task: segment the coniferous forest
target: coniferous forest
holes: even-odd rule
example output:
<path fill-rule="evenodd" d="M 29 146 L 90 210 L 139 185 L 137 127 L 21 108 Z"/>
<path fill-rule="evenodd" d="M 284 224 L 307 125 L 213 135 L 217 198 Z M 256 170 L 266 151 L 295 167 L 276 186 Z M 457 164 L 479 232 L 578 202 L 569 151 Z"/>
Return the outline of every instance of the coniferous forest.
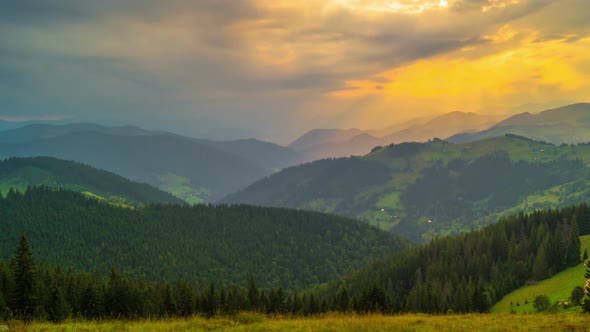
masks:
<path fill-rule="evenodd" d="M 75 192 L 35 186 L 22 193 L 11 191 L 0 202 L 0 251 L 3 259 L 9 259 L 13 242 L 23 231 L 28 237 L 39 260 L 51 264 L 56 264 L 68 269 L 108 274 L 113 267 L 124 271 L 132 276 L 156 281 L 186 279 L 201 287 L 207 286 L 211 280 L 228 285 L 240 285 L 252 275 L 262 287 L 282 287 L 295 290 L 305 288 L 345 276 L 371 261 L 405 248 L 411 243 L 396 236 L 355 220 L 314 212 L 236 205 L 181 205 L 159 204 L 130 208 L 116 206 L 87 197 Z"/>
<path fill-rule="evenodd" d="M 590 233 L 590 208 L 586 203 L 557 210 L 547 210 L 507 217 L 496 224 L 467 234 L 437 239 L 421 247 L 409 248 L 405 251 L 374 262 L 345 279 L 300 291 L 287 290 L 279 284 L 261 287 L 253 276 L 246 277 L 238 284 L 230 284 L 219 279 L 210 279 L 207 284 L 180 277 L 156 281 L 132 275 L 123 269 L 112 268 L 107 274 L 80 272 L 40 261 L 34 251 L 34 247 L 24 234 L 13 241 L 12 257 L 0 264 L 0 317 L 58 321 L 71 317 L 88 319 L 109 318 L 176 317 L 200 314 L 208 317 L 218 314 L 232 314 L 246 310 L 272 314 L 311 315 L 328 311 L 368 313 L 373 312 L 391 313 L 410 312 L 443 313 L 487 312 L 502 296 L 532 280 L 540 280 L 581 262 L 579 235 Z M 39 199 L 47 189 L 37 188 L 17 199 Z M 68 191 L 61 195 L 75 195 Z"/>

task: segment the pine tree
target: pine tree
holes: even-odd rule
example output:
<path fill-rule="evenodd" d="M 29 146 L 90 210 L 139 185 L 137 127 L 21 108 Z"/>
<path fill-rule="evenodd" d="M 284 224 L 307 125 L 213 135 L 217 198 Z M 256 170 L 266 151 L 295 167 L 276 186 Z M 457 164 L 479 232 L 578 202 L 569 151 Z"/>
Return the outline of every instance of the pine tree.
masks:
<path fill-rule="evenodd" d="M 0 289 L 0 321 L 4 320 L 6 317 L 7 309 L 3 293 Z"/>
<path fill-rule="evenodd" d="M 99 318 L 102 314 L 102 308 L 100 300 L 96 290 L 90 283 L 83 292 L 81 298 L 81 312 L 83 316 L 87 319 L 94 319 Z"/>
<path fill-rule="evenodd" d="M 247 296 L 249 302 L 250 310 L 256 310 L 259 308 L 260 302 L 260 296 L 256 286 L 256 284 L 253 276 L 251 276 L 249 283 L 249 287 Z"/>
<path fill-rule="evenodd" d="M 209 287 L 205 291 L 203 295 L 202 304 L 202 310 L 208 319 L 212 317 L 216 314 L 218 306 L 218 301 L 214 285 L 212 282 Z"/>
<path fill-rule="evenodd" d="M 49 320 L 54 323 L 59 323 L 66 319 L 68 315 L 68 307 L 63 293 L 59 287 L 55 286 L 50 294 L 48 310 Z"/>
<path fill-rule="evenodd" d="M 585 293 L 585 295 L 582 302 L 582 306 L 583 312 L 588 313 L 590 313 L 590 282 L 589 284 L 590 276 L 590 260 L 586 260 L 585 265 L 586 269 L 584 277 L 586 278 L 586 282 L 584 287 Z"/>
<path fill-rule="evenodd" d="M 105 306 L 113 318 L 130 318 L 131 314 L 131 302 L 129 284 L 126 278 L 125 278 L 116 270 L 112 268 L 105 299 Z"/>
<path fill-rule="evenodd" d="M 13 258 L 11 262 L 14 280 L 14 287 L 10 307 L 16 317 L 25 320 L 31 320 L 37 305 L 37 300 L 35 286 L 35 265 L 29 243 L 25 235 L 22 234 Z"/>
<path fill-rule="evenodd" d="M 344 287 L 343 286 L 337 294 L 336 305 L 336 309 L 340 312 L 348 312 L 350 308 L 350 300 L 347 291 L 348 290 Z"/>
<path fill-rule="evenodd" d="M 165 285 L 164 294 L 163 306 L 164 308 L 164 316 L 168 317 L 172 317 L 177 315 L 178 313 L 178 307 L 174 298 L 173 297 L 171 289 L 168 283 Z"/>

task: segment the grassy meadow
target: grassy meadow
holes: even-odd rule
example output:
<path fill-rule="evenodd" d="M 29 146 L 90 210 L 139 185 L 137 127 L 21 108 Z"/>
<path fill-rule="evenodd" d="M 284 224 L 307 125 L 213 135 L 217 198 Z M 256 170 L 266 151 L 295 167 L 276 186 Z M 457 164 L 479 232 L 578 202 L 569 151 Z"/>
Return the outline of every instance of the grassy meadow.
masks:
<path fill-rule="evenodd" d="M 270 318 L 255 314 L 243 313 L 234 318 L 218 318 L 208 319 L 195 317 L 184 320 L 136 321 L 127 322 L 123 321 L 91 322 L 68 322 L 61 324 L 42 323 L 26 325 L 20 324 L 12 324 L 10 331 L 29 331 L 33 332 L 50 331 L 72 332 L 77 331 L 102 331 L 106 332 L 123 331 L 136 332 L 159 331 L 315 331 L 520 331 L 542 330 L 559 331 L 588 331 L 590 327 L 590 315 L 541 315 L 478 314 L 458 315 L 437 315 L 410 314 L 397 316 L 367 315 L 363 316 L 351 315 L 332 314 L 316 317 L 295 319 L 286 317 Z"/>
<path fill-rule="evenodd" d="M 543 295 L 547 295 L 552 303 L 560 301 L 568 301 L 573 288 L 577 286 L 583 286 L 585 280 L 584 275 L 586 267 L 581 262 L 579 265 L 565 270 L 557 274 L 552 277 L 530 285 L 524 286 L 510 293 L 493 306 L 491 313 L 509 313 L 513 309 L 515 313 L 534 313 L 533 301 L 536 296 Z M 582 254 L 585 248 L 590 251 L 590 235 L 580 236 Z M 580 307 L 570 307 L 568 310 L 560 309 L 560 313 L 575 313 L 580 311 Z"/>

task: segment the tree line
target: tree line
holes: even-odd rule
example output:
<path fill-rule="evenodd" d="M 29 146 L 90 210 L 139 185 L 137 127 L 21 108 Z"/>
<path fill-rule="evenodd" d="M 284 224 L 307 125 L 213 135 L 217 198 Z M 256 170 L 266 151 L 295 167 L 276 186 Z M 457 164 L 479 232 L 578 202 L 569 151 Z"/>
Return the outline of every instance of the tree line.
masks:
<path fill-rule="evenodd" d="M 301 294 L 285 291 L 281 288 L 260 289 L 257 285 L 255 279 L 251 277 L 246 287 L 222 287 L 211 283 L 208 287 L 201 289 L 193 283 L 181 280 L 173 283 L 167 281 L 157 282 L 149 281 L 144 278 L 132 278 L 126 273 L 113 269 L 108 276 L 88 273 L 64 272 L 62 268 L 36 263 L 27 237 L 22 234 L 10 262 L 0 262 L 0 321 L 4 319 L 12 319 L 60 322 L 69 318 L 93 320 L 188 317 L 194 315 L 209 317 L 216 315 L 233 315 L 243 311 L 253 311 L 268 314 L 278 314 L 309 315 L 327 311 L 332 309 L 325 300 L 321 302 L 311 294 Z"/>
<path fill-rule="evenodd" d="M 590 208 L 586 203 L 558 210 L 552 209 L 533 212 L 529 214 L 520 213 L 502 219 L 496 224 L 466 234 L 436 239 L 427 244 L 370 264 L 342 281 L 333 282 L 319 292 L 323 297 L 342 298 L 343 305 L 365 311 L 378 311 L 386 313 L 408 312 L 447 313 L 488 312 L 491 307 L 506 294 L 524 285 L 527 281 L 542 280 L 581 262 L 579 235 L 590 233 Z"/>
<path fill-rule="evenodd" d="M 106 275 L 70 271 L 64 272 L 63 268 L 36 263 L 27 239 L 23 234 L 10 261 L 0 263 L 0 317 L 11 318 L 59 321 L 69 317 L 88 319 L 182 317 L 198 314 L 208 317 L 219 314 L 232 315 L 242 311 L 253 311 L 269 314 L 311 315 L 328 311 L 365 313 L 369 312 L 396 313 L 407 312 L 448 313 L 487 312 L 496 301 L 528 281 L 544 279 L 566 268 L 580 263 L 580 229 L 587 233 L 590 222 L 590 208 L 586 203 L 559 210 L 546 210 L 525 214 L 521 213 L 503 219 L 497 224 L 467 234 L 437 239 L 426 245 L 374 262 L 345 279 L 303 292 L 287 291 L 280 287 L 259 287 L 252 276 L 244 286 L 224 285 L 219 282 L 203 287 L 191 280 L 167 281 L 153 281 L 113 269 Z"/>

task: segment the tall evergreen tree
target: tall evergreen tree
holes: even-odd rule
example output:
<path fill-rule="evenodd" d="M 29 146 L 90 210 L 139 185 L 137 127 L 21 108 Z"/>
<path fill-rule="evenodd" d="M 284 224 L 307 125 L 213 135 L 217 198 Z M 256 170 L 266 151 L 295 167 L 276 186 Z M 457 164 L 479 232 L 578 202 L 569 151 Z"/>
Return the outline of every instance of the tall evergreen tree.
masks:
<path fill-rule="evenodd" d="M 62 291 L 58 286 L 55 286 L 51 292 L 48 304 L 48 312 L 49 320 L 54 323 L 58 323 L 66 319 L 68 315 L 68 308 L 66 300 Z"/>
<path fill-rule="evenodd" d="M 247 296 L 249 302 L 250 310 L 256 310 L 259 308 L 260 304 L 260 296 L 253 276 L 251 276 L 250 279 L 249 283 L 249 287 Z"/>
<path fill-rule="evenodd" d="M 584 277 L 586 278 L 586 282 L 584 286 L 585 290 L 585 295 L 582 302 L 582 306 L 583 312 L 588 313 L 590 313 L 590 260 L 586 260 L 585 265 L 586 269 Z"/>
<path fill-rule="evenodd" d="M 35 287 L 35 264 L 29 243 L 25 234 L 22 234 L 20 238 L 19 243 L 15 251 L 11 264 L 13 272 L 14 284 L 10 306 L 14 315 L 18 318 L 26 320 L 32 319 L 37 305 L 37 299 Z"/>

